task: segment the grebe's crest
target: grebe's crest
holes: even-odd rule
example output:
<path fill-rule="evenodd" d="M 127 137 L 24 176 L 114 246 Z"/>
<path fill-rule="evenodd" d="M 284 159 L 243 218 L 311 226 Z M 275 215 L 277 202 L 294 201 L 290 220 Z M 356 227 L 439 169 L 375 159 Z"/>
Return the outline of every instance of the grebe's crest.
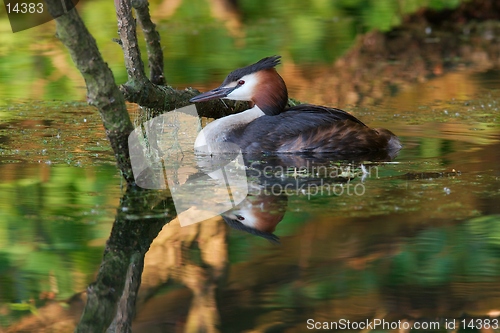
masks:
<path fill-rule="evenodd" d="M 224 81 L 221 86 L 227 86 L 232 83 L 236 82 L 246 75 L 252 74 L 262 70 L 273 68 L 280 64 L 280 60 L 281 56 L 277 55 L 278 56 L 272 56 L 264 58 L 253 64 L 242 68 L 237 69 L 233 71 L 228 75 Z"/>

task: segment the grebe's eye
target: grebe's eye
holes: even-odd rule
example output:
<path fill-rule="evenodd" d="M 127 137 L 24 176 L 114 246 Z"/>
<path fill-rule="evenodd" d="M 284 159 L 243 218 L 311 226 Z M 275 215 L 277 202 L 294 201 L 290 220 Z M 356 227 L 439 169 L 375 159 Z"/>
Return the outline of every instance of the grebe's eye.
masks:
<path fill-rule="evenodd" d="M 241 221 L 246 219 L 242 216 L 240 215 L 239 215 L 235 215 L 238 220 Z"/>
<path fill-rule="evenodd" d="M 246 82 L 243 80 L 239 80 L 238 83 L 238 85 L 242 85 Z"/>

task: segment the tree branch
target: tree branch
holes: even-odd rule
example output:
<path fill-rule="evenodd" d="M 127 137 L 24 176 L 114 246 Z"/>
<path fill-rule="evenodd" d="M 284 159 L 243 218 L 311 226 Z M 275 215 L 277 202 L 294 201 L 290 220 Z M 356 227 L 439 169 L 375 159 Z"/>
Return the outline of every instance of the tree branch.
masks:
<path fill-rule="evenodd" d="M 144 64 L 142 60 L 136 33 L 136 22 L 132 14 L 131 0 L 115 0 L 115 6 L 118 24 L 118 30 L 124 54 L 124 58 L 128 76 L 128 81 L 134 85 L 143 85 L 149 81 L 145 74 Z"/>
<path fill-rule="evenodd" d="M 148 56 L 148 60 L 150 71 L 150 82 L 157 85 L 166 85 L 166 80 L 164 74 L 163 52 L 160 43 L 160 34 L 155 30 L 156 26 L 151 20 L 149 12 L 149 4 L 147 0 L 132 0 L 132 5 L 136 12 L 137 20 L 143 31 L 145 37 Z"/>
<path fill-rule="evenodd" d="M 138 16 L 138 20 L 145 31 L 152 81 L 146 77 L 138 43 L 136 31 L 136 23 L 132 15 L 130 0 L 115 0 L 120 40 L 123 50 L 129 80 L 119 88 L 128 102 L 136 103 L 144 107 L 150 108 L 154 111 L 148 114 L 149 117 L 189 105 L 189 99 L 199 94 L 197 90 L 189 88 L 184 90 L 178 90 L 168 86 L 164 86 L 154 82 L 162 82 L 160 76 L 163 77 L 163 56 L 158 35 L 148 13 L 148 4 L 146 0 L 135 0 L 133 4 Z M 242 111 L 248 108 L 248 104 L 229 101 L 225 103 L 216 100 L 210 102 L 202 103 L 197 106 L 199 115 L 204 117 L 217 118 Z"/>
<path fill-rule="evenodd" d="M 127 101 L 152 109 L 148 116 L 156 116 L 165 112 L 184 107 L 191 104 L 189 99 L 199 94 L 198 90 L 192 88 L 188 88 L 181 90 L 173 88 L 169 86 L 163 86 L 155 85 L 149 82 L 143 86 L 139 91 L 136 86 L 132 86 L 127 83 L 119 87 Z M 197 110 L 199 115 L 203 117 L 213 118 L 217 119 L 227 115 L 240 112 L 249 108 L 248 102 L 214 100 L 197 104 Z"/>
<path fill-rule="evenodd" d="M 102 58 L 97 47 L 95 40 L 87 30 L 77 11 L 74 9 L 56 19 L 56 35 L 67 48 L 76 66 L 84 78 L 87 88 L 87 97 L 88 103 L 98 108 L 119 168 L 128 184 L 134 183 L 128 148 L 128 135 L 134 129 L 126 108 L 124 97 L 115 83 L 112 72 Z M 46 0 L 50 13 L 56 13 L 61 10 L 61 1 L 55 0 Z"/>

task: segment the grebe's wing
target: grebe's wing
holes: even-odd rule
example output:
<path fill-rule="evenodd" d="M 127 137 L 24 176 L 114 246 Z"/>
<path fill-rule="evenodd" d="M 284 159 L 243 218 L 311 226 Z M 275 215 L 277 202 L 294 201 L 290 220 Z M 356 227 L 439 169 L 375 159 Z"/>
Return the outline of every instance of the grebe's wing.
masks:
<path fill-rule="evenodd" d="M 285 113 L 291 112 L 290 116 L 296 115 L 296 113 L 303 113 L 315 115 L 313 118 L 317 118 L 316 117 L 331 121 L 351 120 L 352 121 L 360 124 L 366 126 L 366 125 L 357 118 L 351 114 L 343 110 L 335 108 L 331 108 L 324 106 L 308 104 L 302 104 L 285 109 Z"/>
<path fill-rule="evenodd" d="M 395 135 L 388 130 L 380 129 L 371 129 L 355 117 L 342 110 L 312 105 L 298 105 L 274 116 L 263 116 L 256 119 L 247 126 L 235 142 L 247 153 L 267 152 L 272 154 L 277 153 L 323 153 L 354 154 L 400 147 L 399 141 Z"/>

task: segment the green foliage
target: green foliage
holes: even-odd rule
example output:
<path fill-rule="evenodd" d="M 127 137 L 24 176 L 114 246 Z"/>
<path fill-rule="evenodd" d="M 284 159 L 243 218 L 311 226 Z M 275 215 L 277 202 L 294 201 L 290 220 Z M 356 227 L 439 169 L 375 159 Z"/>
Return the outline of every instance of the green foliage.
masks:
<path fill-rule="evenodd" d="M 6 302 L 21 301 L 13 306 L 12 310 L 21 310 L 23 304 L 33 306 L 28 300 L 38 300 L 42 293 L 52 291 L 58 299 L 68 298 L 85 286 L 90 281 L 102 255 L 102 246 L 91 245 L 92 241 L 106 237 L 113 217 L 100 207 L 105 207 L 110 185 L 113 189 L 116 182 L 114 178 L 115 170 L 112 166 L 103 168 L 91 182 L 86 174 L 89 170 L 64 166 L 51 167 L 51 178 L 47 181 L 42 182 L 35 176 L 0 185 L 0 199 L 2 206 L 0 217 L 0 283 L 3 287 L 0 291 L 0 300 Z M 89 193 L 102 193 L 98 195 L 89 195 Z"/>
<path fill-rule="evenodd" d="M 402 285 L 426 287 L 443 286 L 454 280 L 460 281 L 463 277 L 467 277 L 469 281 L 474 282 L 499 278 L 500 271 L 500 262 L 496 248 L 486 241 L 490 235 L 496 233 L 499 217 L 494 215 L 471 219 L 464 224 L 451 227 L 434 228 L 424 230 L 415 237 L 407 241 L 404 248 L 391 261 L 391 268 L 388 275 L 387 284 L 393 286 Z M 478 232 L 484 232 L 478 237 Z"/>
<path fill-rule="evenodd" d="M 218 82 L 232 69 L 246 65 L 268 55 L 279 54 L 290 57 L 297 63 L 317 62 L 330 63 L 347 51 L 354 41 L 356 34 L 376 29 L 386 31 L 399 24 L 404 16 L 426 6 L 436 9 L 452 8 L 459 5 L 460 0 L 317 0 L 304 2 L 300 0 L 243 0 L 238 2 L 244 23 L 239 32 L 228 30 L 227 26 L 212 15 L 209 2 L 205 0 L 182 1 L 172 16 L 157 21 L 157 28 L 162 38 L 161 42 L 165 53 L 165 71 L 169 84 L 184 85 L 190 82 Z M 48 87 L 43 89 L 44 99 L 85 100 L 84 82 L 74 82 L 80 75 L 72 66 L 69 56 L 55 38 L 53 23 L 12 34 L 5 14 L 0 20 L 0 33 L 2 37 L 0 48 L 0 92 L 1 100 L 27 97 L 26 91 L 37 91 L 39 84 L 48 80 Z M 127 81 L 122 52 L 119 45 L 111 40 L 116 37 L 116 18 L 112 2 L 86 3 L 78 10 L 97 42 L 103 56 L 113 71 L 118 84 Z M 58 67 L 55 62 L 61 63 L 59 58 L 54 58 L 54 53 L 61 54 L 67 64 Z M 159 4 L 152 0 L 151 9 L 154 17 L 162 17 L 155 12 Z M 146 59 L 144 40 L 139 36 L 142 55 Z M 47 52 L 46 45 L 56 45 L 57 51 Z"/>
<path fill-rule="evenodd" d="M 429 0 L 428 2 L 428 6 L 433 9 L 438 10 L 453 8 L 457 6 L 461 3 L 461 0 Z"/>
<path fill-rule="evenodd" d="M 498 253 L 500 253 L 500 215 L 488 215 L 484 216 L 478 217 L 469 221 L 468 225 L 471 231 L 476 237 L 480 237 L 490 248 L 495 250 Z"/>

